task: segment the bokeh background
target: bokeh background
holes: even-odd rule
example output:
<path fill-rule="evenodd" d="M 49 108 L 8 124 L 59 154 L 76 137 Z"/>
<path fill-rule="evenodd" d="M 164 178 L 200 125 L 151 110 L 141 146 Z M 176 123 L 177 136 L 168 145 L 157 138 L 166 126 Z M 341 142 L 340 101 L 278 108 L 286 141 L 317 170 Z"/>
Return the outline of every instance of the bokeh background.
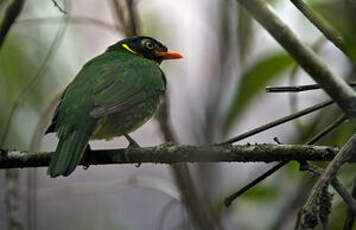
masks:
<path fill-rule="evenodd" d="M 53 100 L 74 77 L 88 60 L 105 51 L 108 46 L 124 38 L 129 32 L 125 30 L 114 3 L 118 3 L 124 10 L 124 21 L 129 18 L 127 11 L 130 1 L 135 12 L 137 33 L 151 36 L 184 55 L 184 59 L 164 62 L 161 66 L 168 79 L 169 121 L 178 143 L 197 145 L 216 143 L 326 99 L 327 95 L 320 90 L 294 94 L 269 94 L 265 92 L 266 85 L 293 85 L 314 83 L 303 70 L 298 69 L 294 76 L 295 63 L 273 38 L 264 30 L 233 0 L 191 0 L 169 1 L 160 0 L 112 1 L 79 0 L 57 2 L 68 14 L 64 14 L 49 0 L 26 0 L 22 13 L 12 28 L 0 52 L 0 148 L 39 151 L 51 151 L 55 149 L 57 140 L 54 134 L 42 136 L 39 130 L 45 126 Z M 30 169 L 0 170 L 0 229 L 117 229 L 193 229 L 192 221 L 184 207 L 169 165 L 143 164 L 138 168 L 133 165 L 92 166 L 86 171 L 80 167 L 68 178 L 50 179 L 46 174 L 46 168 Z M 209 205 L 222 229 L 293 229 L 298 209 L 302 205 L 315 177 L 299 171 L 296 162 L 290 164 L 243 196 L 230 208 L 223 207 L 223 199 L 272 166 L 273 164 L 252 163 L 248 164 L 228 163 L 212 164 L 189 164 L 197 192 Z M 281 17 L 299 36 L 305 43 L 316 46 L 319 54 L 334 72 L 350 81 L 355 77 L 355 67 L 347 57 L 323 37 L 319 31 L 288 1 L 274 0 L 270 2 Z M 338 117 L 342 112 L 335 106 L 331 107 L 248 138 L 238 143 L 274 143 L 273 138 L 277 137 L 283 143 L 302 143 Z M 329 1 L 306 1 L 345 37 L 349 49 L 355 51 L 356 43 L 356 2 L 351 0 Z M 153 146 L 166 142 L 158 121 L 155 117 L 131 135 L 142 146 Z M 355 132 L 355 125 L 348 121 L 336 131 L 320 141 L 319 145 L 341 145 Z M 333 205 L 336 209 L 331 216 L 333 229 L 340 229 L 346 214 L 346 207 L 336 194 Z M 110 142 L 94 141 L 90 144 L 94 148 L 121 148 L 127 145 L 125 139 L 117 138 Z M 350 189 L 353 184 L 352 166 L 345 166 L 341 172 L 342 181 Z M 0 0 L 0 15 L 2 20 L 6 8 L 12 0 Z"/>

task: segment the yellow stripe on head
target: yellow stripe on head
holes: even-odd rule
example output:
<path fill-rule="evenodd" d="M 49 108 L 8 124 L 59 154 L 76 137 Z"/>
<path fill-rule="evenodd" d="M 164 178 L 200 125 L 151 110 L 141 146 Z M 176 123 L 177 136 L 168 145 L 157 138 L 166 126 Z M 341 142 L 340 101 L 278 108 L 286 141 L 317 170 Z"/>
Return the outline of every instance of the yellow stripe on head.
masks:
<path fill-rule="evenodd" d="M 130 48 L 127 44 L 122 44 L 123 49 L 124 48 L 130 52 L 134 54 L 138 54 Z"/>
<path fill-rule="evenodd" d="M 155 65 L 160 66 L 160 64 L 156 61 L 152 59 L 152 61 Z"/>

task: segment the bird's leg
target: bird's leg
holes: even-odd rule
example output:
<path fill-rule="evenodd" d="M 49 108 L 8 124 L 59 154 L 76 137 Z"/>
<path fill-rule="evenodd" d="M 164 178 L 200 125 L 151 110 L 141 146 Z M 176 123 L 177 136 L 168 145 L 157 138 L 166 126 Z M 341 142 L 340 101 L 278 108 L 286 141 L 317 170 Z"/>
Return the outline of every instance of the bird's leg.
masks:
<path fill-rule="evenodd" d="M 128 153 L 130 149 L 134 148 L 138 148 L 140 147 L 138 143 L 127 134 L 124 134 L 124 137 L 128 140 L 129 144 L 129 145 L 126 150 L 125 153 L 125 158 L 128 162 L 129 160 L 129 158 Z M 135 166 L 138 167 L 142 164 L 140 163 L 139 163 Z"/>
<path fill-rule="evenodd" d="M 89 157 L 89 153 L 92 151 L 89 144 L 88 144 L 84 152 L 82 157 L 82 161 L 83 169 L 86 170 L 89 168 L 90 164 Z"/>

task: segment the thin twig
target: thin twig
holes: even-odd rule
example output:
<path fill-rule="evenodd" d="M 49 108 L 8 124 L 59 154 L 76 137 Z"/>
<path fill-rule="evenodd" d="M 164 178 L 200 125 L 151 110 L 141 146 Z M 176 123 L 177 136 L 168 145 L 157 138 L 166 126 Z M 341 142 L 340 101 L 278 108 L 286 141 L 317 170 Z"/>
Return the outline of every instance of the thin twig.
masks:
<path fill-rule="evenodd" d="M 265 89 L 267 93 L 286 93 L 297 92 L 301 92 L 311 90 L 320 89 L 320 86 L 317 84 L 312 84 L 308 85 L 292 86 L 267 86 Z"/>
<path fill-rule="evenodd" d="M 226 207 L 230 206 L 233 201 L 237 198 L 256 185 L 277 171 L 289 162 L 288 160 L 281 162 L 274 166 L 266 172 L 261 175 L 248 184 L 246 185 L 238 191 L 233 194 L 225 199 L 224 202 Z M 343 115 L 340 117 L 334 122 L 325 128 L 325 129 L 318 133 L 307 142 L 306 145 L 312 145 L 314 144 L 323 137 L 334 130 L 335 129 L 346 120 L 347 120 L 347 116 Z"/>
<path fill-rule="evenodd" d="M 234 193 L 228 197 L 224 199 L 224 203 L 226 207 L 229 207 L 233 201 L 250 189 L 268 177 L 285 165 L 285 164 L 289 162 L 290 161 L 282 161 L 257 178 L 245 186 L 241 189 Z"/>
<path fill-rule="evenodd" d="M 266 92 L 271 93 L 287 93 L 296 92 L 296 93 L 305 91 L 319 89 L 321 88 L 320 85 L 316 84 L 309 84 L 309 85 L 291 86 L 268 86 L 265 88 Z M 349 82 L 348 85 L 352 87 L 356 87 L 356 82 Z"/>
<path fill-rule="evenodd" d="M 323 33 L 326 38 L 330 41 L 343 52 L 348 56 L 349 56 L 349 54 L 346 48 L 345 43 L 341 34 L 336 30 L 328 23 L 318 14 L 314 11 L 302 0 L 291 0 L 291 1 L 304 15 L 311 23 L 319 29 L 321 33 Z"/>
<path fill-rule="evenodd" d="M 52 0 L 52 1 L 54 5 L 60 12 L 64 14 L 68 14 L 57 2 L 56 0 Z"/>
<path fill-rule="evenodd" d="M 317 134 L 310 139 L 306 144 L 308 145 L 312 145 L 319 141 L 320 139 L 334 130 L 338 127 L 345 121 L 348 119 L 346 115 L 344 114 L 343 114 L 333 122 L 324 129 L 322 130 Z"/>
<path fill-rule="evenodd" d="M 290 28 L 290 27 L 285 24 L 275 12 L 268 2 L 263 0 L 238 0 L 250 13 L 277 41 L 282 46 L 286 49 L 289 53 L 298 63 L 330 96 L 342 108 L 345 113 L 351 117 L 356 116 L 356 107 L 354 106 L 356 99 L 356 92 L 349 86 L 346 83 L 343 79 L 331 71 L 327 65 L 322 60 L 312 49 L 304 44 Z"/>
<path fill-rule="evenodd" d="M 0 26 L 0 50 L 10 29 L 21 12 L 22 11 L 25 0 L 13 0 L 13 1 L 8 7 L 5 13 L 4 19 L 3 20 Z"/>
<path fill-rule="evenodd" d="M 311 193 L 308 198 L 307 201 L 301 210 L 300 210 L 296 224 L 296 230 L 304 230 L 310 228 L 310 217 L 317 215 L 315 207 L 318 197 L 323 187 L 328 186 L 330 182 L 334 179 L 338 171 L 343 164 L 354 154 L 356 142 L 356 135 L 353 135 L 347 142 L 332 161 L 330 163 L 327 167 L 325 171 L 320 177 L 313 187 Z"/>
<path fill-rule="evenodd" d="M 266 124 L 257 128 L 256 128 L 244 133 L 230 139 L 221 143 L 217 144 L 218 145 L 230 144 L 236 142 L 264 131 L 282 124 L 313 112 L 330 105 L 334 103 L 334 102 L 330 100 L 319 104 L 312 106 L 293 114 L 286 116 L 282 118 Z"/>

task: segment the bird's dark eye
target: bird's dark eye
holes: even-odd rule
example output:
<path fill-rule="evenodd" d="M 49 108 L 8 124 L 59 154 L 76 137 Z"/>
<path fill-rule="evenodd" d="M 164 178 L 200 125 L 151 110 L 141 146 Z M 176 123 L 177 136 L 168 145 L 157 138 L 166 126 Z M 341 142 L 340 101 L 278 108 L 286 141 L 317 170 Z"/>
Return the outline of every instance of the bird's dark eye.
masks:
<path fill-rule="evenodd" d="M 145 41 L 145 46 L 147 49 L 152 50 L 154 47 L 153 43 L 149 41 L 147 41 L 146 43 Z"/>

